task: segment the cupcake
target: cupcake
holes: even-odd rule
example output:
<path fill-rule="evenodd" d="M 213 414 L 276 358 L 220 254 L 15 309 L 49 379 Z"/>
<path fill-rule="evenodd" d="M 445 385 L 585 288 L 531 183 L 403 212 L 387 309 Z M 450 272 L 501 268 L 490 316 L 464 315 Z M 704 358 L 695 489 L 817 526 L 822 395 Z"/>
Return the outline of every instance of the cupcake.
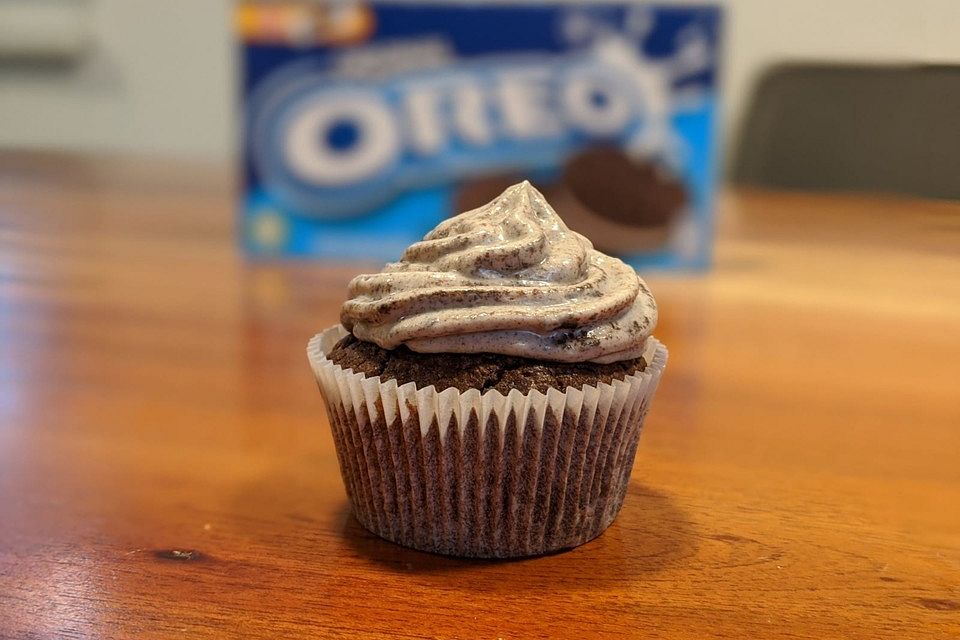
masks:
<path fill-rule="evenodd" d="M 347 495 L 358 522 L 380 537 L 420 550 L 458 556 L 500 558 L 536 555 L 578 546 L 601 534 L 613 521 L 623 503 L 642 425 L 667 360 L 666 348 L 651 336 L 658 315 L 651 293 L 632 268 L 595 250 L 588 239 L 568 229 L 537 189 L 526 182 L 512 186 L 488 204 L 446 220 L 379 273 L 357 276 L 350 284 L 340 323 L 311 339 L 307 354 L 326 404 Z"/>

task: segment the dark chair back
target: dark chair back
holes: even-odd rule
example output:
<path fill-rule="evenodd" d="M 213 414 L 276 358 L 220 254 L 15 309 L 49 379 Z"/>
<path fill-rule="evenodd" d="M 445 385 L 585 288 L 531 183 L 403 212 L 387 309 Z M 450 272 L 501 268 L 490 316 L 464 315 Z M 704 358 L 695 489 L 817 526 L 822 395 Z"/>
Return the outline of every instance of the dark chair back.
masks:
<path fill-rule="evenodd" d="M 739 184 L 810 190 L 839 190 L 898 193 L 940 198 L 960 199 L 960 66 L 832 66 L 828 65 L 779 65 L 765 74 L 756 86 L 733 158 L 732 180 Z"/>

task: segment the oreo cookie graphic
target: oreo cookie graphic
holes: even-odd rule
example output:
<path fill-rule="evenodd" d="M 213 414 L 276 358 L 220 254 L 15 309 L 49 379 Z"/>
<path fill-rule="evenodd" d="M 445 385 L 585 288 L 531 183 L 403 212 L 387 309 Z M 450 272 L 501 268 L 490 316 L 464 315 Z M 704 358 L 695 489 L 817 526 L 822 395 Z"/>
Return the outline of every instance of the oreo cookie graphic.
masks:
<path fill-rule="evenodd" d="M 653 163 L 634 160 L 621 150 L 613 147 L 594 147 L 574 155 L 566 163 L 561 180 L 546 195 L 568 226 L 590 238 L 600 251 L 620 254 L 663 247 L 668 240 L 673 222 L 679 217 L 687 201 L 686 191 L 678 180 Z"/>

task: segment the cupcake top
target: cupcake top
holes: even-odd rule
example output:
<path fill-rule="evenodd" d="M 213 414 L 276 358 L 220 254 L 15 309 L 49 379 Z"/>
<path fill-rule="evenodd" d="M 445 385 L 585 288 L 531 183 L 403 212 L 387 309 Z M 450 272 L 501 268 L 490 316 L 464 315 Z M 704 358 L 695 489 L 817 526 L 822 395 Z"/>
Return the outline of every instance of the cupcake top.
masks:
<path fill-rule="evenodd" d="M 349 285 L 350 298 L 341 309 L 341 322 L 357 338 L 390 350 L 402 345 L 420 353 L 493 353 L 548 361 L 609 363 L 640 357 L 657 320 L 657 307 L 644 281 L 625 262 L 596 251 L 585 237 L 568 229 L 540 192 L 526 181 L 509 188 L 488 204 L 445 221 L 405 251 L 399 262 L 387 264 L 380 273 L 359 275 Z"/>

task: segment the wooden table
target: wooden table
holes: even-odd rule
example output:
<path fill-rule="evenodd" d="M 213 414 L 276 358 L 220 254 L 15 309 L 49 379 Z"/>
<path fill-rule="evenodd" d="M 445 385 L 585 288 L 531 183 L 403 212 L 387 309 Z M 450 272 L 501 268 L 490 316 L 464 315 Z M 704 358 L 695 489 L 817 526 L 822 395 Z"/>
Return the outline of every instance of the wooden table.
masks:
<path fill-rule="evenodd" d="M 335 321 L 347 280 L 364 266 L 246 265 L 233 247 L 230 184 L 223 172 L 145 162 L 4 156 L 0 161 L 0 637 L 178 638 L 227 637 L 684 637 L 941 638 L 960 635 L 960 212 L 958 204 L 831 196 L 733 192 L 723 199 L 715 270 L 707 276 L 650 276 L 663 316 L 658 335 L 671 349 L 670 365 L 646 427 L 623 512 L 604 536 L 570 553 L 512 562 L 462 561 L 407 550 L 368 535 L 349 514 L 322 405 L 303 354 L 308 336 Z"/>

